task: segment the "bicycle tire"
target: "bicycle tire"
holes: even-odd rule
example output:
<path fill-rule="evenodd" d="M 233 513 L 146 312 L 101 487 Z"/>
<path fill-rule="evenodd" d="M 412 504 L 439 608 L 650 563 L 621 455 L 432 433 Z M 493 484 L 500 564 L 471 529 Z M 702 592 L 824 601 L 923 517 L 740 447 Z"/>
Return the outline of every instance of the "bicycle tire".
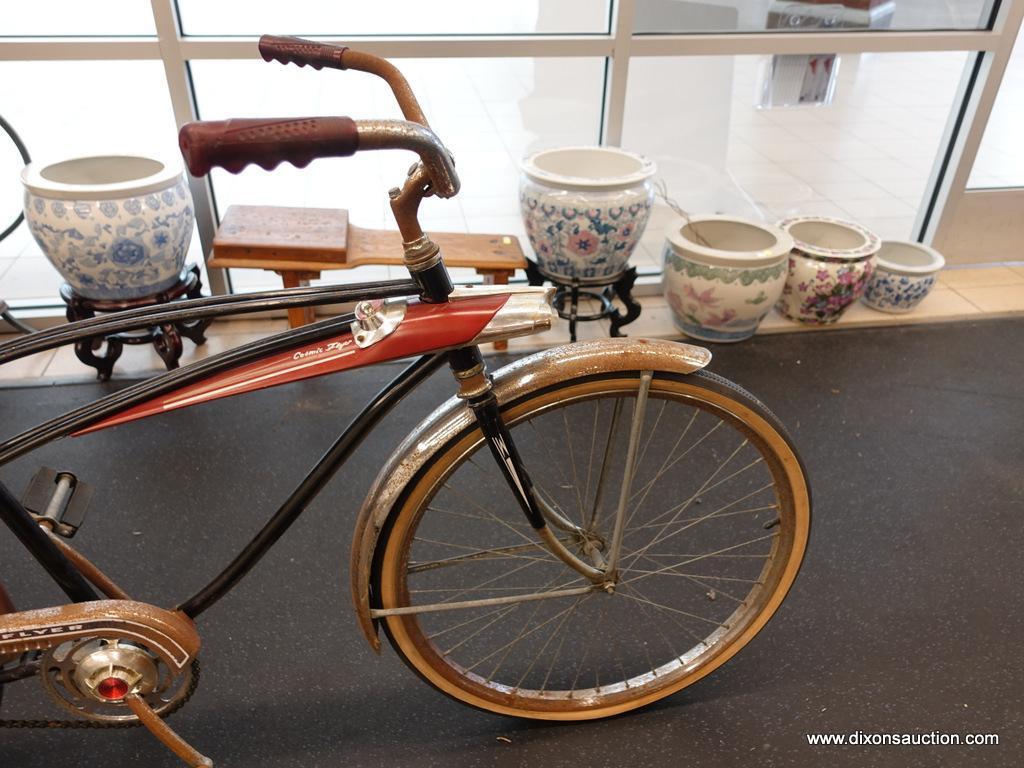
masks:
<path fill-rule="evenodd" d="M 674 410 L 665 424 L 690 422 L 653 475 L 638 467 L 636 479 L 644 493 L 627 515 L 631 525 L 656 485 L 685 457 L 691 477 L 704 477 L 717 459 L 717 468 L 696 492 L 667 507 L 672 516 L 643 514 L 625 536 L 656 530 L 649 542 L 634 537 L 628 554 L 624 543 L 620 585 L 613 594 L 590 591 L 565 608 L 569 598 L 545 599 L 487 607 L 385 616 L 382 622 L 390 641 L 405 663 L 435 688 L 472 707 L 525 718 L 564 720 L 597 719 L 634 709 L 680 691 L 716 669 L 749 642 L 775 613 L 795 579 L 805 550 L 810 524 L 810 491 L 799 455 L 780 421 L 752 395 L 725 379 L 701 370 L 687 375 L 655 371 L 643 431 L 648 437 L 638 465 L 652 446 L 673 443 L 670 427 L 659 426 L 670 403 Z M 373 574 L 377 608 L 395 608 L 479 598 L 550 591 L 583 578 L 522 540 L 531 533 L 502 484 L 475 477 L 490 459 L 476 427 L 450 437 L 410 482 L 396 504 Z M 614 406 L 636 394 L 641 372 L 631 371 L 575 378 L 502 404 L 502 411 L 540 493 L 562 511 L 577 497 L 579 522 L 585 523 L 589 507 L 607 506 L 592 493 L 595 453 L 601 453 L 603 465 L 619 466 L 612 424 L 628 409 Z M 715 575 L 689 574 L 677 568 L 695 561 L 685 546 L 680 562 L 664 567 L 657 546 L 693 528 L 684 540 L 719 547 L 726 518 L 745 536 L 750 525 L 766 531 L 727 555 L 720 547 L 696 558 L 724 563 Z M 736 455 L 757 454 L 751 466 L 766 470 L 775 504 L 767 505 L 746 468 L 714 484 L 707 485 Z M 729 485 L 753 508 L 722 512 L 730 503 L 694 518 L 678 516 L 697 504 L 718 504 Z M 549 434 L 556 432 L 560 413 L 566 459 L 538 458 Z M 569 408 L 575 424 L 583 416 L 582 445 L 590 444 L 585 484 L 577 456 L 581 440 L 569 427 Z M 573 477 L 553 492 L 544 470 L 571 463 Z M 513 640 L 501 624 L 522 607 L 528 617 Z M 678 447 L 700 417 L 702 437 L 675 459 Z M 511 578 L 543 572 L 554 580 L 510 587 Z M 649 598 L 635 583 L 646 579 L 659 596 L 671 593 L 672 605 Z M 438 586 L 438 574 L 452 570 L 463 573 L 448 586 Z M 742 547 L 771 538 L 768 552 L 747 553 Z M 695 618 L 716 625 L 706 637 L 694 632 Z M 698 615 L 691 605 L 711 606 L 721 597 L 711 618 Z M 682 648 L 673 637 L 688 633 L 700 641 Z M 514 569 L 490 575 L 502 560 L 512 560 Z M 447 508 L 456 497 L 468 503 L 468 512 Z M 728 451 L 737 436 L 742 440 L 724 463 L 716 455 Z M 731 593 L 746 581 L 752 583 L 742 599 Z M 468 490 L 456 492 L 455 478 L 462 477 Z M 724 424 L 723 441 L 711 436 Z M 595 531 L 605 522 L 600 513 L 594 523 Z M 440 542 L 438 530 L 455 540 Z M 596 643 L 592 670 L 586 669 Z M 457 526 L 442 520 L 457 515 Z M 704 430 L 707 419 L 719 426 Z M 656 664 L 652 652 L 666 656 Z M 583 674 L 589 684 L 576 687 Z M 586 428 L 593 412 L 589 441 Z"/>

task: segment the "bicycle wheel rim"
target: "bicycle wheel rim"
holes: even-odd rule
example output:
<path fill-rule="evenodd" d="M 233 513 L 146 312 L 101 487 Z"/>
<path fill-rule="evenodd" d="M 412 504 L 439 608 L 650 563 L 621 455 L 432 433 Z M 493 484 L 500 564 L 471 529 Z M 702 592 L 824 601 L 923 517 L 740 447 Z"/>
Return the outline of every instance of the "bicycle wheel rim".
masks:
<path fill-rule="evenodd" d="M 750 606 L 735 609 L 741 620 L 723 622 L 730 628 L 719 633 L 702 653 L 684 653 L 642 674 L 624 677 L 624 684 L 599 685 L 567 692 L 510 687 L 466 668 L 433 644 L 417 615 L 391 616 L 384 621 L 387 634 L 407 663 L 428 682 L 462 702 L 493 712 L 544 719 L 584 719 L 608 716 L 644 705 L 686 687 L 723 664 L 751 640 L 775 612 L 796 576 L 805 549 L 809 523 L 809 493 L 797 455 L 770 413 L 741 390 L 732 391 L 709 376 L 683 376 L 659 373 L 652 384 L 652 394 L 716 415 L 751 442 L 762 455 L 774 481 L 780 513 L 779 535 L 773 537 L 760 578 L 764 585 L 747 596 Z M 479 433 L 474 430 L 453 438 L 427 465 L 400 502 L 377 569 L 379 605 L 385 608 L 410 604 L 407 570 L 412 542 L 430 504 L 440 488 L 480 446 Z M 611 397 L 629 397 L 637 386 L 638 372 L 577 380 L 543 391 L 525 395 L 502 409 L 514 429 L 545 414 L 580 403 Z"/>

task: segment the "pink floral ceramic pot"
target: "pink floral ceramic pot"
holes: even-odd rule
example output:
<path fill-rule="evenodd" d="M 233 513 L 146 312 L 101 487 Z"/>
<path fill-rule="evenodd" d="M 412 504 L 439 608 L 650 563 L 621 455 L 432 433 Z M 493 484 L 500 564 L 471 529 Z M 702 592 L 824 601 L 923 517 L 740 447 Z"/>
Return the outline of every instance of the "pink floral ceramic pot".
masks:
<path fill-rule="evenodd" d="M 861 296 L 874 269 L 881 240 L 874 234 L 856 223 L 818 216 L 801 216 L 780 221 L 779 226 L 793 238 L 794 246 L 788 261 L 788 274 L 778 306 L 780 312 L 791 319 L 808 324 L 828 324 L 837 321 L 846 309 Z"/>
<path fill-rule="evenodd" d="M 676 326 L 688 336 L 707 341 L 734 342 L 748 338 L 754 334 L 763 318 L 780 298 L 787 275 L 788 257 L 793 247 L 793 239 L 778 227 L 732 216 L 711 215 L 677 219 L 666 228 L 663 277 L 664 289 Z"/>
<path fill-rule="evenodd" d="M 630 256 L 637 244 L 649 218 L 653 200 L 652 177 L 656 171 L 654 163 L 640 155 L 613 147 L 571 147 L 540 151 L 523 160 L 520 188 L 520 204 L 525 227 L 541 272 L 557 279 L 576 278 L 582 282 L 609 283 L 625 270 Z"/>

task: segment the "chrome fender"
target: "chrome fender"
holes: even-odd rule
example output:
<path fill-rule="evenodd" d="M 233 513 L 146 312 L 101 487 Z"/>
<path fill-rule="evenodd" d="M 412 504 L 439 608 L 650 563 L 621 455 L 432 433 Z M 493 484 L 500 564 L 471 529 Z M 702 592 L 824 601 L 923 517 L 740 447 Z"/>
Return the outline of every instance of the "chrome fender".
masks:
<path fill-rule="evenodd" d="M 351 561 L 351 589 L 354 607 L 360 628 L 371 646 L 379 653 L 381 645 L 376 622 L 371 615 L 371 572 L 378 547 L 384 545 L 379 536 L 395 511 L 403 490 L 448 440 L 474 424 L 474 417 L 469 408 L 458 398 L 453 397 L 441 405 L 409 434 L 379 473 L 362 506 L 355 525 Z M 615 338 L 582 342 L 556 347 L 521 359 L 493 373 L 494 393 L 501 404 L 557 383 L 582 376 L 625 370 L 660 370 L 686 374 L 704 368 L 711 360 L 711 352 L 700 347 L 664 340 L 624 338 Z"/>

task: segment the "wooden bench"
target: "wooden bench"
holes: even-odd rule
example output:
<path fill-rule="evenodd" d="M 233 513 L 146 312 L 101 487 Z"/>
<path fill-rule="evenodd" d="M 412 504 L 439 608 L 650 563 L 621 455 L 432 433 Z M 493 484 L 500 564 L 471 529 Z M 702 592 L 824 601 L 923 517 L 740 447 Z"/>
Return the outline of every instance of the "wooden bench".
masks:
<path fill-rule="evenodd" d="M 285 287 L 297 287 L 320 277 L 321 271 L 353 268 L 364 265 L 403 265 L 402 239 L 398 231 L 366 229 L 350 224 L 346 210 L 260 206 L 229 206 L 215 236 L 213 254 L 207 265 L 214 268 L 254 268 L 272 270 L 281 276 Z M 444 233 L 430 232 L 431 237 L 440 247 L 446 266 L 456 268 L 473 268 L 490 284 L 506 284 L 515 270 L 526 268 L 526 261 L 517 237 L 513 235 Z M 313 321 L 314 309 L 310 308 L 288 309 L 290 327 L 297 327 Z M 505 343 L 500 341 L 495 347 L 505 349 Z"/>

